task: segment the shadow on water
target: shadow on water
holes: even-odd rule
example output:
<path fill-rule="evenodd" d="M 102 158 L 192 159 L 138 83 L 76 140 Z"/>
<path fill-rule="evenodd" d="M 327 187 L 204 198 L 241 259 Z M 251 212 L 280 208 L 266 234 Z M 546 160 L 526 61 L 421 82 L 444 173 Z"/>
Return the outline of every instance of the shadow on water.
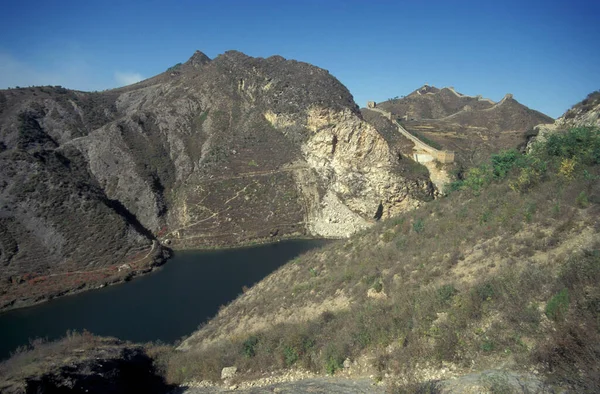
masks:
<path fill-rule="evenodd" d="M 5 359 L 17 347 L 29 343 L 29 339 L 39 337 L 51 340 L 65 335 L 67 330 L 87 330 L 95 334 L 115 337 L 136 342 L 155 341 L 172 342 L 191 333 L 202 323 L 217 313 L 219 306 L 229 302 L 242 292 L 242 286 L 250 286 L 263 278 L 291 259 L 308 250 L 324 245 L 328 241 L 320 240 L 295 240 L 253 247 L 215 251 L 179 251 L 162 269 L 127 283 L 57 299 L 37 306 L 10 311 L 0 315 L 0 359 Z"/>

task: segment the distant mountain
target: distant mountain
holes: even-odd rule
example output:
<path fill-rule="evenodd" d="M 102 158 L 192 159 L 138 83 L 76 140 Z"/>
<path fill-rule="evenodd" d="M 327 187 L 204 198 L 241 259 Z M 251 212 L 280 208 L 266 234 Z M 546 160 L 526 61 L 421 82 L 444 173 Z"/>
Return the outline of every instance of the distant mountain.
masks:
<path fill-rule="evenodd" d="M 459 160 L 475 165 L 493 152 L 508 148 L 514 148 L 524 144 L 527 139 L 527 132 L 539 124 L 552 122 L 553 119 L 537 111 L 530 109 L 516 101 L 511 94 L 507 94 L 501 101 L 497 102 L 478 96 L 469 96 L 461 94 L 450 87 L 441 89 L 433 86 L 425 85 L 404 97 L 377 103 L 377 107 L 390 112 L 397 118 L 401 119 L 403 125 L 408 131 L 420 134 L 440 144 L 444 149 L 455 151 Z"/>
<path fill-rule="evenodd" d="M 92 93 L 68 90 L 61 87 L 33 87 L 0 91 L 0 308 L 17 306 L 80 288 L 103 285 L 149 269 L 164 258 L 164 248 L 157 241 L 178 248 L 230 245 L 298 236 L 342 237 L 369 226 L 380 203 L 384 203 L 384 217 L 412 208 L 432 192 L 427 172 L 394 156 L 382 135 L 362 117 L 348 90 L 324 69 L 276 56 L 267 59 L 250 57 L 231 50 L 212 60 L 198 51 L 187 62 L 173 66 L 161 74 L 124 88 Z"/>
<path fill-rule="evenodd" d="M 453 115 L 465 109 L 465 105 L 478 110 L 491 108 L 495 103 L 488 99 L 484 99 L 480 96 L 466 96 L 457 92 L 452 88 L 444 88 L 440 89 L 434 86 L 426 85 L 399 99 L 393 99 L 377 104 L 378 107 L 396 114 L 400 117 L 406 116 L 410 119 L 420 120 L 423 119 L 438 119 Z"/>

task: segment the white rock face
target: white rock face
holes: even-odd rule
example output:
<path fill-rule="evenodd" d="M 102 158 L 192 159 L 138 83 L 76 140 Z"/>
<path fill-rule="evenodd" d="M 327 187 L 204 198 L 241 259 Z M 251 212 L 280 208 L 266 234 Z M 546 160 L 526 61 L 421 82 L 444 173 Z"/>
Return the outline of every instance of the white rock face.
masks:
<path fill-rule="evenodd" d="M 312 234 L 327 237 L 346 237 L 369 226 L 369 222 L 359 215 L 351 211 L 347 206 L 342 203 L 332 190 L 328 190 L 326 194 L 322 199 L 320 209 L 315 210 L 310 212 L 309 229 Z"/>
<path fill-rule="evenodd" d="M 346 237 L 364 228 L 369 226 L 380 202 L 384 205 L 384 218 L 417 207 L 419 202 L 409 197 L 409 190 L 415 186 L 393 171 L 393 156 L 387 143 L 374 127 L 348 109 L 338 111 L 328 108 L 313 107 L 302 117 L 286 114 L 277 115 L 271 112 L 265 113 L 265 118 L 277 129 L 285 133 L 287 128 L 296 127 L 303 127 L 312 133 L 302 145 L 301 149 L 306 162 L 313 173 L 296 173 L 295 178 L 299 190 L 304 196 L 308 206 L 307 225 L 312 235 L 328 237 Z"/>

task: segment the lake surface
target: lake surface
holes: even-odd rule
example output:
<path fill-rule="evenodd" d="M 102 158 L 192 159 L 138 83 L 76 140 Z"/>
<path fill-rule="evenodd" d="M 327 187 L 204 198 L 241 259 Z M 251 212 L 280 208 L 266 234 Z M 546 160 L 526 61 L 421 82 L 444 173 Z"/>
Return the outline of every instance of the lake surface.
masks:
<path fill-rule="evenodd" d="M 228 303 L 242 293 L 242 286 L 251 286 L 288 261 L 308 250 L 326 244 L 326 240 L 295 240 L 246 248 L 212 251 L 179 251 L 159 270 L 128 282 L 57 299 L 37 306 L 15 310 L 0 314 L 0 359 L 5 359 L 16 347 L 29 343 L 29 339 L 38 337 L 54 339 L 64 336 L 67 330 L 87 330 L 95 334 L 115 337 L 136 342 L 155 341 L 172 342 L 190 334 L 202 323 L 216 314 L 220 306 Z"/>

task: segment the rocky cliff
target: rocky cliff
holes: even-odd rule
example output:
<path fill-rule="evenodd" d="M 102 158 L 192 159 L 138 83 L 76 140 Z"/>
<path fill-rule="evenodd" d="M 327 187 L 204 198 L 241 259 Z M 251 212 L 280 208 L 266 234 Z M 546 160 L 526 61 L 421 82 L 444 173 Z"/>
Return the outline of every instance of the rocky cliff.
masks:
<path fill-rule="evenodd" d="M 574 127 L 600 127 L 600 91 L 596 91 L 589 94 L 586 98 L 569 109 L 553 123 L 548 123 L 540 124 L 535 127 L 536 135 L 528 144 L 528 148 L 536 141 L 541 141 L 545 140 L 547 134 L 559 131 L 565 131 Z"/>
<path fill-rule="evenodd" d="M 2 306 L 13 305 L 35 294 L 40 299 L 94 282 L 97 286 L 148 268 L 162 259 L 163 249 L 156 240 L 167 241 L 175 247 L 199 247 L 229 245 L 290 236 L 344 237 L 369 225 L 380 203 L 384 205 L 384 217 L 415 207 L 421 199 L 430 198 L 431 186 L 426 173 L 402 166 L 381 134 L 362 117 L 348 90 L 324 69 L 277 56 L 261 59 L 230 51 L 212 60 L 198 51 L 188 61 L 150 79 L 119 89 L 92 93 L 73 91 L 58 87 L 34 87 L 0 91 L 0 205 L 0 279 L 2 283 Z"/>

